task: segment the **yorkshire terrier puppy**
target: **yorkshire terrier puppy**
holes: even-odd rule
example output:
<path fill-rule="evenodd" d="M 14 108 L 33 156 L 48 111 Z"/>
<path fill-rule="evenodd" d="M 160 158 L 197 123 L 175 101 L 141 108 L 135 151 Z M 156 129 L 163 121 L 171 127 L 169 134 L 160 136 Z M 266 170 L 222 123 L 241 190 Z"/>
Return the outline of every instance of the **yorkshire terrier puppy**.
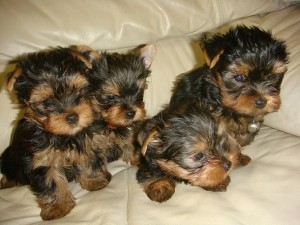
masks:
<path fill-rule="evenodd" d="M 277 111 L 281 105 L 280 94 L 280 86 L 287 68 L 288 59 L 285 45 L 283 41 L 275 39 L 270 32 L 265 31 L 257 27 L 246 27 L 241 25 L 230 29 L 224 34 L 204 35 L 201 41 L 201 45 L 207 64 L 184 75 L 176 82 L 170 102 L 170 107 L 174 109 L 179 105 L 185 102 L 194 101 L 198 101 L 202 102 L 203 107 L 209 109 L 213 116 L 219 121 L 223 121 L 227 128 L 229 133 L 241 146 L 245 146 L 251 142 L 258 131 L 263 120 L 264 115 Z"/>
<path fill-rule="evenodd" d="M 194 186 L 198 186 L 206 190 L 215 191 L 225 191 L 230 181 L 229 173 L 232 167 L 241 166 L 239 145 L 234 146 L 231 141 L 224 126 L 217 123 L 208 110 L 202 107 L 198 107 L 196 102 L 194 105 L 182 105 L 177 109 L 175 113 L 165 110 L 147 121 L 143 124 L 137 139 L 142 146 L 141 151 L 144 157 L 139 167 L 137 174 L 137 179 L 150 199 L 159 202 L 164 202 L 171 198 L 175 191 L 176 182 L 183 182 Z"/>
<path fill-rule="evenodd" d="M 10 146 L 4 152 L 1 157 L 1 171 L 3 175 L 1 182 L 1 189 L 21 185 L 29 185 L 36 197 L 41 210 L 40 216 L 45 220 L 50 220 L 62 217 L 69 213 L 76 204 L 73 196 L 68 187 L 68 181 L 75 180 L 85 189 L 91 191 L 100 189 L 108 184 L 107 180 L 110 179 L 110 175 L 98 160 L 98 152 L 93 150 L 89 144 L 92 140 L 93 133 L 97 131 L 99 126 L 94 122 L 97 117 L 98 112 L 93 103 L 93 94 L 90 89 L 90 78 L 95 77 L 97 72 L 96 67 L 100 58 L 99 52 L 90 51 L 84 55 L 81 48 L 86 51 L 88 47 L 79 47 L 79 51 L 75 48 L 57 48 L 30 54 L 18 60 L 15 71 L 8 76 L 7 88 L 10 90 L 15 89 L 18 100 L 21 106 L 25 111 L 23 118 L 19 121 Z M 102 179 L 104 173 L 107 179 Z"/>
<path fill-rule="evenodd" d="M 144 92 L 147 86 L 147 78 L 150 74 L 150 66 L 154 58 L 157 48 L 153 45 L 146 45 L 124 54 L 116 53 L 103 53 L 100 60 L 102 73 L 98 73 L 99 76 L 96 79 L 94 90 L 95 94 L 95 100 L 94 105 L 98 108 L 99 114 L 99 132 L 93 136 L 93 140 L 92 144 L 94 148 L 101 152 L 99 159 L 104 167 L 108 163 L 116 160 L 120 158 L 125 162 L 134 165 L 138 165 L 141 153 L 138 148 L 135 135 L 139 124 L 146 116 L 144 101 Z"/>

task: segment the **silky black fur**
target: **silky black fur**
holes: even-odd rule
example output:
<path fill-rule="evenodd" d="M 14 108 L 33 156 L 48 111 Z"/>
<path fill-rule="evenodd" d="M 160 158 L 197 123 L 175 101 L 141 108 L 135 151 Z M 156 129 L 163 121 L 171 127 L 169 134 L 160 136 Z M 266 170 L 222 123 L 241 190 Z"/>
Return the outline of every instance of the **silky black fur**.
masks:
<path fill-rule="evenodd" d="M 25 101 L 28 101 L 31 94 L 32 89 L 38 85 L 38 84 L 51 82 L 51 84 L 58 94 L 60 93 L 65 94 L 66 86 L 65 80 L 66 76 L 72 75 L 80 71 L 83 74 L 90 73 L 90 75 L 86 77 L 91 80 L 96 76 L 94 73 L 98 74 L 100 72 L 97 70 L 91 70 L 86 67 L 79 59 L 72 57 L 72 54 L 69 48 L 58 47 L 58 48 L 49 49 L 43 51 L 31 53 L 27 55 L 19 57 L 16 61 L 17 61 L 16 67 L 22 68 L 26 76 L 20 76 L 18 77 L 14 87 L 15 92 L 21 106 L 25 106 Z M 10 79 L 13 73 L 9 73 L 7 77 L 8 81 Z M 75 92 L 79 90 L 72 89 L 74 90 L 68 90 L 71 92 Z M 50 77 L 46 76 L 45 77 L 45 73 L 51 74 Z M 79 95 L 70 95 L 70 98 L 74 97 Z M 93 66 L 97 66 L 96 62 Z"/>

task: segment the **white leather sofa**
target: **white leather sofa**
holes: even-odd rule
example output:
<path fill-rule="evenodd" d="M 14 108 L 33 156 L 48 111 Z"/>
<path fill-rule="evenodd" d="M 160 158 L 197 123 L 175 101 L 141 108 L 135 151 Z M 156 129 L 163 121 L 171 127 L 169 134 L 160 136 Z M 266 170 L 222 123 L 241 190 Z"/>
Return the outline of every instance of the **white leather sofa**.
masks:
<path fill-rule="evenodd" d="M 286 41 L 290 55 L 290 63 L 281 87 L 282 106 L 278 112 L 268 115 L 253 143 L 245 147 L 244 152 L 252 157 L 252 162 L 245 167 L 234 170 L 231 174 L 231 181 L 226 192 L 209 192 L 197 187 L 179 184 L 174 195 L 169 201 L 160 204 L 149 200 L 135 179 L 136 168 L 119 161 L 109 164 L 109 169 L 113 176 L 110 184 L 104 189 L 94 192 L 87 192 L 74 182 L 70 182 L 70 189 L 76 198 L 77 205 L 65 218 L 44 222 L 39 215 L 40 210 L 30 189 L 26 186 L 0 190 L 0 224 L 11 225 L 33 224 L 128 225 L 252 225 L 300 225 L 300 1 L 284 0 L 118 0 L 51 0 L 46 1 L 30 0 L 1 0 L 0 5 L 0 68 L 2 73 L 0 79 L 0 153 L 8 146 L 12 131 L 21 112 L 18 108 L 13 93 L 8 93 L 5 88 L 5 74 L 13 68 L 8 62 L 17 56 L 29 52 L 37 51 L 52 46 L 67 46 L 75 44 L 85 44 L 99 50 L 114 51 L 123 51 L 145 43 L 154 43 L 157 47 L 157 54 L 152 65 L 152 74 L 148 81 L 148 88 L 145 95 L 146 108 L 149 116 L 154 115 L 168 102 L 175 77 L 204 63 L 203 56 L 197 41 L 201 33 L 218 29 L 222 30 L 233 24 L 255 25 L 272 31 L 275 36 Z"/>

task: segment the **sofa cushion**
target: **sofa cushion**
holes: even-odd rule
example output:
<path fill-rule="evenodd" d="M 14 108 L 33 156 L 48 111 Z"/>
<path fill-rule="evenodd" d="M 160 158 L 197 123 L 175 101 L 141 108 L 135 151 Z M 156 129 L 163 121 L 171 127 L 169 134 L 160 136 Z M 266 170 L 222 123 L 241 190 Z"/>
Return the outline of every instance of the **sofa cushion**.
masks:
<path fill-rule="evenodd" d="M 206 191 L 200 188 L 182 184 L 177 184 L 175 193 L 171 199 L 164 203 L 150 201 L 135 179 L 136 173 L 136 168 L 127 166 L 121 161 L 112 162 L 108 168 L 113 176 L 109 185 L 104 189 L 94 192 L 88 192 L 84 190 L 76 183 L 70 183 L 70 189 L 76 198 L 76 207 L 66 216 L 58 220 L 48 221 L 47 224 L 58 224 L 63 225 L 74 224 L 91 225 L 114 224 L 142 225 L 207 224 L 222 225 L 245 224 L 266 225 L 285 224 L 294 225 L 299 224 L 299 210 L 300 206 L 299 195 L 300 186 L 299 177 L 300 138 L 268 127 L 263 127 L 253 143 L 246 148 L 244 152 L 252 157 L 252 162 L 247 166 L 234 170 L 231 175 L 232 180 L 226 192 L 214 192 Z M 40 211 L 33 195 L 27 186 L 0 190 L 0 224 L 10 225 L 41 224 Z"/>

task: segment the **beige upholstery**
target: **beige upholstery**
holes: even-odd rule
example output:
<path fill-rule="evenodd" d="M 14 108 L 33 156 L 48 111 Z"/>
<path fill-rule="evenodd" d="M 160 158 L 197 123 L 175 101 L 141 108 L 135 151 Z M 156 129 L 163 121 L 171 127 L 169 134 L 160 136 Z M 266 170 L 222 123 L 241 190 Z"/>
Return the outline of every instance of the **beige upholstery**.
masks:
<path fill-rule="evenodd" d="M 178 184 L 174 195 L 168 202 L 160 204 L 149 200 L 135 180 L 136 168 L 119 161 L 109 164 L 109 170 L 113 175 L 111 183 L 101 191 L 87 192 L 74 182 L 70 183 L 70 188 L 76 199 L 77 206 L 65 218 L 45 223 L 52 224 L 159 225 L 196 225 L 200 224 L 227 225 L 243 224 L 248 225 L 295 225 L 300 223 L 300 86 L 300 1 L 278 0 L 246 0 L 242 1 L 232 0 L 143 0 L 110 0 L 54 0 L 50 1 L 26 0 L 0 1 L 0 27 L 2 31 L 0 35 L 0 68 L 3 73 L 0 78 L 0 153 L 8 146 L 15 121 L 21 113 L 18 108 L 13 93 L 8 93 L 5 88 L 5 73 L 13 68 L 8 61 L 19 55 L 53 46 L 66 46 L 76 44 L 85 44 L 99 50 L 122 51 L 146 43 L 154 43 L 157 47 L 157 54 L 152 65 L 152 74 L 148 81 L 148 88 L 145 94 L 146 108 L 149 116 L 154 115 L 168 102 L 175 77 L 202 64 L 203 56 L 197 41 L 201 33 L 218 29 L 223 30 L 229 26 L 237 24 L 255 25 L 271 30 L 276 37 L 286 40 L 290 54 L 290 61 L 288 71 L 282 83 L 282 105 L 279 111 L 267 116 L 265 124 L 251 145 L 245 147 L 244 151 L 252 158 L 252 162 L 246 167 L 234 170 L 231 176 L 232 180 L 226 192 L 216 193 L 183 184 Z M 43 224 L 35 198 L 27 186 L 0 190 L 0 224 Z"/>

